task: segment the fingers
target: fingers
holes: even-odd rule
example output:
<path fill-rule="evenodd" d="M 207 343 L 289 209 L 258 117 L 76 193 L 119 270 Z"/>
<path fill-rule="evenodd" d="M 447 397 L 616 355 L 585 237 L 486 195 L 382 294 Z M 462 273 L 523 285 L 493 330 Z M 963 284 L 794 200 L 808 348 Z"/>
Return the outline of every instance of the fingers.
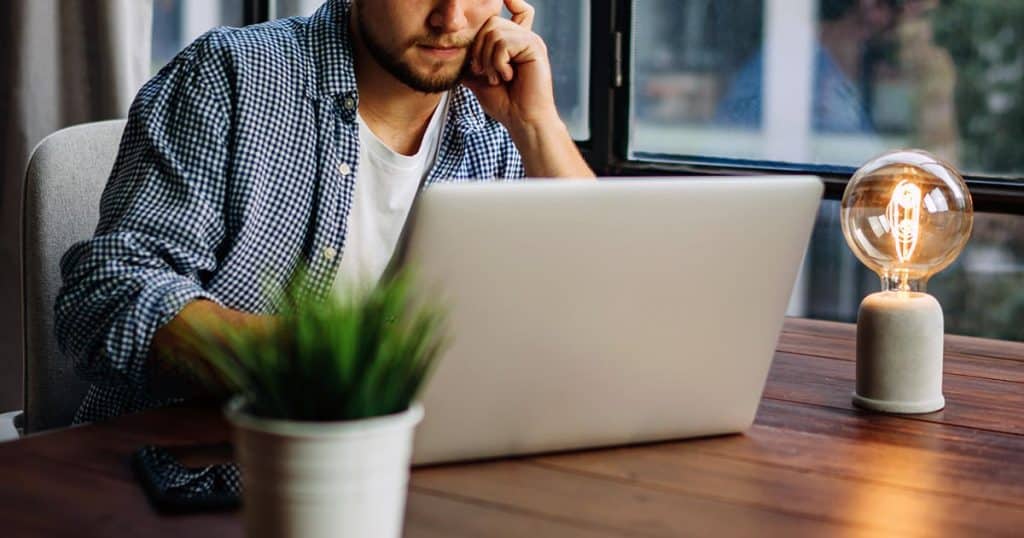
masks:
<path fill-rule="evenodd" d="M 503 81 L 507 82 L 512 80 L 514 73 L 511 63 L 513 54 L 510 49 L 509 36 L 499 31 L 494 31 L 485 36 L 484 45 L 481 50 L 481 62 L 485 69 L 489 83 L 495 85 Z"/>
<path fill-rule="evenodd" d="M 510 47 L 509 40 L 498 32 L 493 32 L 486 37 L 485 42 L 481 50 L 481 64 L 484 68 L 489 84 L 493 85 L 511 81 L 514 76 L 512 61 L 514 54 Z"/>
<path fill-rule="evenodd" d="M 496 83 L 495 77 L 496 73 L 491 69 L 490 62 L 490 55 L 495 33 L 494 31 L 497 26 L 500 19 L 496 17 L 492 17 L 485 24 L 478 33 L 470 50 L 471 66 L 474 74 L 488 79 L 492 84 Z"/>
<path fill-rule="evenodd" d="M 500 78 L 505 82 L 511 81 L 514 76 L 514 70 L 511 63 L 512 57 L 507 45 L 503 40 L 498 40 L 493 44 L 491 55 L 491 64 Z"/>
<path fill-rule="evenodd" d="M 542 42 L 538 36 L 513 22 L 499 17 L 492 17 L 484 25 L 478 33 L 470 49 L 471 69 L 475 75 L 485 78 L 490 85 L 511 81 L 515 75 L 514 64 L 530 61 L 545 53 Z"/>
<path fill-rule="evenodd" d="M 504 5 L 512 15 L 511 20 L 518 25 L 531 31 L 536 9 L 524 0 L 504 0 Z"/>

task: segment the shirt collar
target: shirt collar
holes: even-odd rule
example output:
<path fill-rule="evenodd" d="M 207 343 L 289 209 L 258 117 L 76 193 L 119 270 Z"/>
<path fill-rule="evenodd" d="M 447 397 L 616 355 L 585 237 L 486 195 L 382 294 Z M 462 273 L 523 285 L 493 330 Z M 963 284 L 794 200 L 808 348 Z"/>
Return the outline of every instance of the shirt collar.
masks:
<path fill-rule="evenodd" d="M 315 71 L 311 76 L 311 86 L 315 91 L 317 97 L 335 100 L 341 106 L 345 120 L 355 122 L 355 112 L 358 106 L 358 91 L 354 66 L 354 57 L 349 30 L 351 0 L 327 0 L 309 19 L 307 30 Z M 485 127 L 488 118 L 471 90 L 459 84 L 451 93 L 451 114 L 449 118 L 463 135 Z"/>
<path fill-rule="evenodd" d="M 343 97 L 353 97 L 357 95 L 357 89 L 352 48 L 349 32 L 350 1 L 346 0 L 328 0 L 308 19 L 307 34 L 314 65 L 313 84 L 320 97 L 334 98 Z"/>

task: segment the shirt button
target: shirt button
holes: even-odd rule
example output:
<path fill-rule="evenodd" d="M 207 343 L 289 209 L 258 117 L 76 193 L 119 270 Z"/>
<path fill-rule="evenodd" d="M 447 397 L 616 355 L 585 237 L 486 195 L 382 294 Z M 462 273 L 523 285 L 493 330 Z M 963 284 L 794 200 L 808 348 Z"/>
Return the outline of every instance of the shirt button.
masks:
<path fill-rule="evenodd" d="M 351 110 L 355 108 L 355 100 L 352 98 L 346 98 L 343 103 L 344 108 L 348 110 Z"/>
<path fill-rule="evenodd" d="M 347 163 L 341 163 L 338 168 L 339 172 L 342 176 L 348 176 L 351 172 L 351 166 Z"/>
<path fill-rule="evenodd" d="M 328 261 L 332 261 L 336 258 L 337 254 L 337 249 L 333 247 L 330 246 L 323 248 L 322 253 L 324 258 L 328 260 Z"/>

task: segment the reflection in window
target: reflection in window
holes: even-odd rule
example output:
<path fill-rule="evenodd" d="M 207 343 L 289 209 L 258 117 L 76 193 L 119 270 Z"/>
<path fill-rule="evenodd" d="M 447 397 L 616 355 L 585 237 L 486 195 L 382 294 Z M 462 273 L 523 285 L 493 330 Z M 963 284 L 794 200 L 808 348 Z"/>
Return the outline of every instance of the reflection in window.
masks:
<path fill-rule="evenodd" d="M 893 147 L 921 147 L 939 155 L 970 173 L 1024 175 L 1024 153 L 1018 150 L 1024 132 L 1024 2 L 909 0 L 652 0 L 634 3 L 631 154 L 635 158 L 705 157 L 827 165 L 856 166 L 880 152 Z"/>

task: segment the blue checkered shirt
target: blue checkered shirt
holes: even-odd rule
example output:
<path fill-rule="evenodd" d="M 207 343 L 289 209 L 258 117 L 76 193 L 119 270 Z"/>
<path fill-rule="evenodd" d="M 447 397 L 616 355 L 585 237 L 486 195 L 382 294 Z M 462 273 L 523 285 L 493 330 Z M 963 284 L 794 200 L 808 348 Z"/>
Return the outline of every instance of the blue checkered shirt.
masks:
<path fill-rule="evenodd" d="M 92 421 L 180 400 L 184 387 L 164 383 L 147 357 L 153 334 L 188 303 L 201 297 L 246 312 L 273 313 L 272 296 L 283 288 L 299 264 L 308 264 L 313 295 L 328 294 L 344 250 L 346 229 L 359 163 L 358 94 L 348 31 L 349 6 L 346 0 L 330 0 L 309 18 L 291 18 L 239 29 L 219 27 L 192 43 L 143 87 L 133 103 L 114 167 L 101 200 L 100 219 L 94 237 L 71 247 L 61 262 L 63 285 L 55 305 L 57 339 L 64 354 L 72 358 L 77 372 L 92 384 L 74 421 Z M 451 105 L 436 161 L 424 180 L 425 187 L 436 182 L 522 178 L 523 163 L 506 130 L 486 114 L 470 91 L 461 86 L 451 92 Z"/>

